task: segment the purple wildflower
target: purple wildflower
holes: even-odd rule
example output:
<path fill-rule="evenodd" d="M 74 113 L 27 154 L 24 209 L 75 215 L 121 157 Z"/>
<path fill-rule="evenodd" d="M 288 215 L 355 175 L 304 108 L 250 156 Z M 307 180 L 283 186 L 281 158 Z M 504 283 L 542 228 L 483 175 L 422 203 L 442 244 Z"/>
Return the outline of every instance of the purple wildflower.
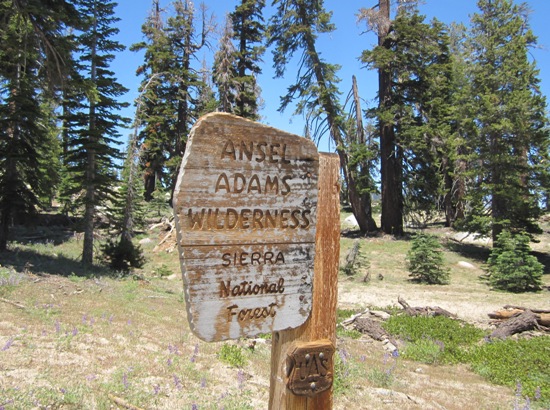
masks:
<path fill-rule="evenodd" d="M 55 325 L 56 333 L 60 333 L 61 331 L 61 326 L 59 321 L 57 320 L 56 319 Z"/>
<path fill-rule="evenodd" d="M 125 390 L 128 389 L 129 385 L 127 375 L 127 373 L 123 373 L 122 382 Z"/>
<path fill-rule="evenodd" d="M 338 353 L 341 359 L 343 364 L 345 365 L 347 362 L 350 355 L 346 350 L 345 348 L 339 350 Z"/>
<path fill-rule="evenodd" d="M 78 329 L 75 327 L 73 327 L 72 334 L 72 336 L 76 336 L 78 333 Z"/>
<path fill-rule="evenodd" d="M 206 386 L 206 380 L 207 379 L 203 378 L 201 380 L 201 388 L 205 388 Z"/>
<path fill-rule="evenodd" d="M 237 376 L 238 383 L 239 389 L 242 389 L 245 381 L 245 375 L 242 369 L 239 369 Z"/>
<path fill-rule="evenodd" d="M 198 408 L 197 404 L 193 403 L 192 406 L 192 410 L 198 410 Z"/>
<path fill-rule="evenodd" d="M 14 339 L 12 336 L 6 343 L 2 349 L 0 350 L 4 351 L 8 350 L 12 345 L 14 341 Z"/>
<path fill-rule="evenodd" d="M 154 394 L 157 395 L 160 393 L 160 384 L 157 384 L 153 386 Z"/>
<path fill-rule="evenodd" d="M 175 387 L 179 390 L 181 390 L 183 387 L 180 380 L 177 375 L 173 375 Z"/>

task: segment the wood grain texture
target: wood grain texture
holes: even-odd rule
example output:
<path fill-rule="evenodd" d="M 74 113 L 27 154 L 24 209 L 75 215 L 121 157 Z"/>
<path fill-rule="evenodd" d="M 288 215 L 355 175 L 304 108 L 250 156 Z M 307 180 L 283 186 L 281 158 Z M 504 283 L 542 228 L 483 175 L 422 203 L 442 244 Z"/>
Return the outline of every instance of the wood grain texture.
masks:
<path fill-rule="evenodd" d="M 193 128 L 190 134 L 174 194 L 174 209 L 189 321 L 192 331 L 203 340 L 216 341 L 255 335 L 300 326 L 310 314 L 314 260 L 319 156 L 312 141 L 228 114 L 214 113 L 202 117 Z"/>
<path fill-rule="evenodd" d="M 332 388 L 312 397 L 296 396 L 287 389 L 287 357 L 295 348 L 297 343 L 312 342 L 325 339 L 336 345 L 336 320 L 337 290 L 340 238 L 339 193 L 339 160 L 337 155 L 321 153 L 319 167 L 319 189 L 317 223 L 316 240 L 316 252 L 314 266 L 314 284 L 311 315 L 308 321 L 298 328 L 274 333 L 272 340 L 270 394 L 269 409 L 276 410 L 282 409 L 291 410 L 316 410 L 331 409 L 333 403 Z M 328 369 L 333 374 L 334 368 Z"/>

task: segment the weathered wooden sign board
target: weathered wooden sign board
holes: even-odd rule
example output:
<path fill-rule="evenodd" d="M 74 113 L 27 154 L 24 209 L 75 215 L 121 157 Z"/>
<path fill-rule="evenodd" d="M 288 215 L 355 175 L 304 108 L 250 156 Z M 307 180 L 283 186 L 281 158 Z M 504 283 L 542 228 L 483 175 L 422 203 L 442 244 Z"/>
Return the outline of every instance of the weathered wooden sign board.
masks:
<path fill-rule="evenodd" d="M 197 336 L 206 341 L 219 341 L 298 327 L 306 321 L 311 311 L 312 286 L 314 262 L 319 155 L 312 141 L 228 114 L 214 113 L 202 117 L 193 127 L 187 144 L 174 195 L 174 210 L 190 327 Z"/>

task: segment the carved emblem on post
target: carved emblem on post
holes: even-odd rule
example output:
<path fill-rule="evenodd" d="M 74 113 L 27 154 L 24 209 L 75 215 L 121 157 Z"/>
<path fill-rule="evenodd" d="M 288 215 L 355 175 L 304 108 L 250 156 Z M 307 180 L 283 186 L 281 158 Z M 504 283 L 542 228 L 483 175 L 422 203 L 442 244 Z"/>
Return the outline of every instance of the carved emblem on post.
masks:
<path fill-rule="evenodd" d="M 288 378 L 287 382 L 287 386 L 295 395 L 311 397 L 328 389 L 332 386 L 333 381 L 332 364 L 335 347 L 329 340 L 322 340 L 313 342 L 297 343 L 295 347 L 288 356 L 286 365 Z"/>

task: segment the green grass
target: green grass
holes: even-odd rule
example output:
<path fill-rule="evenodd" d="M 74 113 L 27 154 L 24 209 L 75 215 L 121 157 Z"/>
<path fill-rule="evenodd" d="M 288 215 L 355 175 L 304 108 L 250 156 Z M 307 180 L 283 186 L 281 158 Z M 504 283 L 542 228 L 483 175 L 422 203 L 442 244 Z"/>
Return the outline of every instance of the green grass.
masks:
<path fill-rule="evenodd" d="M 424 362 L 426 355 L 433 358 L 432 363 L 456 363 L 464 361 L 464 348 L 473 345 L 485 336 L 486 332 L 471 325 L 441 316 L 431 317 L 400 315 L 394 315 L 382 326 L 391 334 L 407 342 L 403 355 L 407 358 Z M 440 350 L 438 354 L 434 354 L 436 350 Z"/>
<path fill-rule="evenodd" d="M 550 337 L 541 336 L 528 339 L 513 340 L 511 339 L 494 341 L 473 347 L 467 356 L 467 362 L 471 364 L 473 370 L 493 383 L 505 385 L 512 387 L 521 386 L 522 394 L 533 399 L 539 397 L 546 406 L 550 406 Z"/>
<path fill-rule="evenodd" d="M 550 404 L 550 337 L 535 337 L 530 339 L 489 341 L 485 338 L 487 332 L 464 323 L 441 316 L 435 317 L 416 317 L 402 315 L 391 317 L 383 326 L 392 335 L 404 341 L 405 346 L 402 352 L 403 358 L 429 364 L 449 364 L 466 363 L 477 373 L 492 383 L 513 387 L 521 385 L 523 395 L 543 406 Z"/>

